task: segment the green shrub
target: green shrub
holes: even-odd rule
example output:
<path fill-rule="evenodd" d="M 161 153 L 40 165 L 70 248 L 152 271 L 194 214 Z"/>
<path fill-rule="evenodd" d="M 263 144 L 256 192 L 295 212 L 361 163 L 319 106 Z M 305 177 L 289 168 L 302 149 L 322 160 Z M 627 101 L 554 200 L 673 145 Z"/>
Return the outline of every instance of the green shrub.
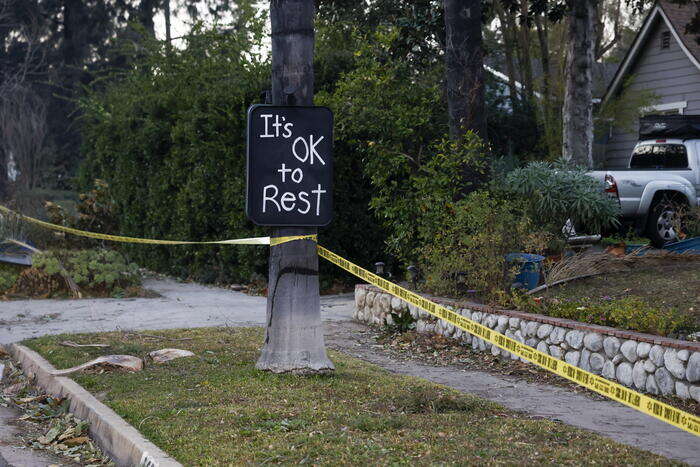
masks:
<path fill-rule="evenodd" d="M 34 255 L 33 260 L 33 267 L 51 276 L 62 276 L 64 267 L 66 272 L 81 289 L 99 293 L 109 293 L 118 289 L 124 289 L 140 285 L 141 281 L 137 265 L 126 261 L 124 257 L 119 252 L 112 250 L 52 250 Z"/>
<path fill-rule="evenodd" d="M 531 162 L 524 167 L 515 169 L 509 173 L 501 186 L 510 196 L 519 198 L 525 202 L 531 217 L 537 220 L 539 225 L 548 227 L 552 232 L 561 231 L 567 220 L 571 220 L 576 227 L 582 227 L 590 233 L 599 233 L 601 229 L 618 225 L 619 206 L 616 201 L 605 195 L 599 182 L 587 175 L 586 168 L 573 167 L 563 162 L 555 164 L 547 162 Z"/>
<path fill-rule="evenodd" d="M 697 330 L 692 316 L 676 309 L 667 309 L 650 305 L 645 301 L 635 297 L 626 297 L 602 302 L 595 302 L 586 299 L 569 301 L 551 300 L 544 302 L 544 306 L 539 306 L 530 300 L 521 300 L 519 304 L 521 309 L 554 317 L 570 319 L 582 322 L 665 336 L 681 332 L 692 332 Z"/>
<path fill-rule="evenodd" d="M 13 265 L 4 263 L 0 263 L 0 296 L 7 292 L 15 283 L 22 269 L 23 268 Z"/>

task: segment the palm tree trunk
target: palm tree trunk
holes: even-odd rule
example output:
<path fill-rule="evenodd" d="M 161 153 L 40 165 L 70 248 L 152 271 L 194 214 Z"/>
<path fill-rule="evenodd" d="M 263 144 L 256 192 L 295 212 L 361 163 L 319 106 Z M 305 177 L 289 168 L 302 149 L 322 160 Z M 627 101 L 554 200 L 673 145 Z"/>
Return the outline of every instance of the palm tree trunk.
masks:
<path fill-rule="evenodd" d="M 271 247 L 270 254 L 267 307 L 267 323 L 264 347 L 256 365 L 258 369 L 279 373 L 288 372 L 306 374 L 325 373 L 335 369 L 326 354 L 320 310 L 317 244 L 310 240 L 298 240 Z M 271 0 L 270 5 L 272 36 L 272 102 L 276 105 L 312 105 L 314 83 L 313 66 L 314 44 L 314 21 L 315 9 L 314 0 Z M 317 228 L 286 227 L 273 229 L 273 236 L 288 236 L 316 234 Z"/>

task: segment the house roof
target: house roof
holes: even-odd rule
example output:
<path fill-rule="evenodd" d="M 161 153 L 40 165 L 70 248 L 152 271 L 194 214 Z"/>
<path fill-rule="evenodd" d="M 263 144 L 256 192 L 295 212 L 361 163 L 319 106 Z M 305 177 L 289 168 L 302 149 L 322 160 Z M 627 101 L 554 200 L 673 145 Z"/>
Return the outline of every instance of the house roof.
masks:
<path fill-rule="evenodd" d="M 630 70 L 652 31 L 657 21 L 663 21 L 667 26 L 683 51 L 691 62 L 700 70 L 700 44 L 697 40 L 699 34 L 686 33 L 686 25 L 690 23 L 700 8 L 698 2 L 691 2 L 685 5 L 679 5 L 671 3 L 667 0 L 658 0 L 647 16 L 640 30 L 617 71 L 604 96 L 605 101 L 616 94 L 620 88 L 624 77 Z"/>

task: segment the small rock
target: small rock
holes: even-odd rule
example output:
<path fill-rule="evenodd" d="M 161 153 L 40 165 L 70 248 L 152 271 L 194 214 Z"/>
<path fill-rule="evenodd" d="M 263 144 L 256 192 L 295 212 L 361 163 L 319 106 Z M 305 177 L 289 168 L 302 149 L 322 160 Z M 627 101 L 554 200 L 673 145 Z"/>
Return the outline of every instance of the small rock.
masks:
<path fill-rule="evenodd" d="M 689 391 L 690 397 L 696 401 L 696 402 L 700 403 L 700 386 L 689 386 Z"/>
<path fill-rule="evenodd" d="M 469 345 L 471 342 L 473 338 L 473 336 L 469 333 L 467 332 L 463 332 L 462 337 L 462 342 L 463 342 L 467 345 Z"/>
<path fill-rule="evenodd" d="M 443 330 L 443 334 L 448 337 L 452 336 L 455 330 L 455 326 L 451 323 L 444 320 L 442 326 Z"/>
<path fill-rule="evenodd" d="M 542 341 L 537 344 L 537 350 L 546 354 L 549 354 L 549 349 L 547 345 L 544 341 Z"/>
<path fill-rule="evenodd" d="M 684 349 L 677 351 L 677 358 L 684 362 L 687 362 L 689 358 L 690 354 L 690 353 L 688 350 Z"/>
<path fill-rule="evenodd" d="M 402 310 L 403 306 L 403 301 L 397 297 L 392 296 L 390 304 L 391 304 L 391 309 L 395 312 L 399 312 Z"/>
<path fill-rule="evenodd" d="M 486 317 L 485 324 L 486 326 L 492 329 L 496 327 L 497 322 L 497 318 L 494 314 L 490 314 Z"/>
<path fill-rule="evenodd" d="M 583 336 L 584 338 L 583 332 L 577 330 L 573 330 L 566 333 L 565 339 L 568 345 L 577 350 L 581 348 L 583 344 Z"/>
<path fill-rule="evenodd" d="M 589 363 L 591 370 L 594 374 L 600 374 L 606 359 L 599 353 L 592 353 L 589 359 Z"/>
<path fill-rule="evenodd" d="M 536 336 L 538 330 L 539 324 L 538 322 L 532 321 L 527 324 L 525 335 L 529 336 L 527 337 L 532 337 Z"/>
<path fill-rule="evenodd" d="M 567 352 L 565 356 L 565 361 L 571 365 L 577 366 L 579 362 L 580 358 L 580 352 L 573 350 L 568 352 Z"/>
<path fill-rule="evenodd" d="M 518 329 L 519 329 L 520 323 L 520 318 L 511 317 L 508 321 L 509 327 L 513 329 L 513 330 Z"/>
<path fill-rule="evenodd" d="M 675 393 L 677 397 L 684 399 L 690 399 L 690 395 L 688 385 L 685 383 L 680 381 L 676 381 L 675 386 Z"/>
<path fill-rule="evenodd" d="M 700 381 L 700 352 L 693 352 L 693 354 L 689 357 L 687 365 L 686 373 L 686 377 L 689 382 L 694 383 Z"/>
<path fill-rule="evenodd" d="M 544 339 L 548 337 L 552 331 L 553 330 L 553 326 L 549 324 L 542 324 L 537 331 L 537 337 L 540 339 Z"/>
<path fill-rule="evenodd" d="M 678 358 L 674 349 L 668 348 L 664 354 L 664 364 L 667 370 L 674 376 L 679 379 L 685 379 L 685 368 L 683 362 Z"/>
<path fill-rule="evenodd" d="M 620 347 L 620 351 L 627 361 L 633 363 L 637 361 L 638 357 L 636 352 L 637 342 L 633 340 L 625 340 Z"/>
<path fill-rule="evenodd" d="M 633 369 L 631 364 L 627 362 L 622 362 L 617 368 L 616 373 L 616 377 L 619 382 L 624 385 L 630 387 L 633 383 L 633 379 L 632 377 Z"/>
<path fill-rule="evenodd" d="M 514 339 L 521 343 L 524 343 L 524 339 L 522 333 L 520 329 L 519 329 L 514 332 Z"/>
<path fill-rule="evenodd" d="M 597 352 L 603 348 L 603 340 L 602 336 L 598 333 L 588 333 L 584 338 L 584 346 L 589 350 L 593 352 Z"/>
<path fill-rule="evenodd" d="M 632 375 L 633 380 L 635 387 L 641 391 L 645 390 L 646 381 L 647 377 L 647 373 L 645 370 L 645 365 L 643 361 L 639 360 L 635 364 L 633 368 Z"/>
<path fill-rule="evenodd" d="M 647 377 L 646 386 L 646 391 L 651 394 L 656 395 L 660 394 L 659 393 L 659 389 L 656 382 L 655 377 L 652 373 Z"/>
<path fill-rule="evenodd" d="M 652 346 L 649 343 L 645 342 L 639 342 L 637 348 L 637 354 L 639 358 L 643 359 L 648 357 L 650 351 Z"/>
<path fill-rule="evenodd" d="M 602 376 L 607 379 L 614 379 L 615 377 L 615 365 L 609 360 L 607 360 L 604 364 L 602 368 Z"/>
<path fill-rule="evenodd" d="M 549 337 L 551 341 L 552 344 L 559 344 L 564 340 L 566 333 L 566 329 L 561 327 L 555 327 L 551 333 Z"/>
<path fill-rule="evenodd" d="M 409 304 L 408 307 L 410 313 L 413 318 L 413 319 L 417 320 L 419 317 L 419 309 L 415 305 Z"/>
<path fill-rule="evenodd" d="M 501 354 L 500 353 L 501 349 L 497 346 L 494 344 L 492 344 L 490 349 L 491 353 L 493 356 L 497 356 Z"/>
<path fill-rule="evenodd" d="M 424 333 L 425 331 L 425 321 L 423 320 L 418 320 L 415 324 L 415 329 L 417 333 Z"/>
<path fill-rule="evenodd" d="M 487 344 L 485 340 L 479 339 L 479 350 L 483 351 L 482 352 L 487 350 Z"/>
<path fill-rule="evenodd" d="M 562 359 L 563 352 L 561 348 L 559 346 L 555 345 L 550 345 L 549 348 L 549 354 L 554 357 L 558 359 Z"/>
<path fill-rule="evenodd" d="M 523 335 L 526 335 L 526 330 L 529 323 L 529 321 L 523 320 L 521 320 L 520 325 L 520 330 Z"/>
<path fill-rule="evenodd" d="M 649 358 L 651 359 L 655 366 L 659 367 L 665 365 L 663 360 L 665 349 L 659 345 L 654 345 L 651 349 L 649 353 Z"/>
<path fill-rule="evenodd" d="M 472 313 L 472 315 L 471 319 L 476 322 L 480 323 L 481 322 L 482 314 L 481 312 L 476 311 Z"/>
<path fill-rule="evenodd" d="M 538 342 L 536 338 L 533 337 L 526 339 L 525 344 L 527 345 L 534 348 L 538 345 Z"/>
<path fill-rule="evenodd" d="M 355 294 L 355 303 L 357 308 L 362 308 L 365 304 L 365 300 L 367 293 L 366 289 L 362 288 L 357 288 Z"/>
<path fill-rule="evenodd" d="M 454 332 L 451 336 L 455 339 L 461 339 L 464 332 L 466 332 L 457 327 L 456 326 Z"/>
<path fill-rule="evenodd" d="M 590 371 L 589 359 L 591 354 L 589 350 L 584 348 L 581 352 L 581 357 L 579 361 L 579 365 L 578 366 L 582 369 L 586 371 Z"/>
<path fill-rule="evenodd" d="M 617 354 L 620 347 L 620 343 L 619 339 L 613 336 L 609 336 L 604 339 L 603 344 L 606 356 L 611 359 Z"/>
<path fill-rule="evenodd" d="M 661 394 L 664 395 L 669 395 L 673 393 L 675 384 L 673 378 L 671 374 L 667 369 L 662 367 L 658 369 L 655 373 L 655 377 L 657 385 Z"/>
<path fill-rule="evenodd" d="M 624 356 L 623 358 L 622 354 L 618 354 L 613 357 L 612 362 L 616 365 L 620 363 L 620 362 L 624 360 Z"/>
<path fill-rule="evenodd" d="M 653 373 L 656 371 L 656 367 L 653 362 L 649 359 L 645 359 L 647 360 L 644 360 L 644 367 L 645 371 L 649 373 Z"/>
<path fill-rule="evenodd" d="M 508 317 L 504 316 L 500 316 L 497 321 L 497 324 L 495 330 L 500 333 L 504 333 L 508 326 Z"/>

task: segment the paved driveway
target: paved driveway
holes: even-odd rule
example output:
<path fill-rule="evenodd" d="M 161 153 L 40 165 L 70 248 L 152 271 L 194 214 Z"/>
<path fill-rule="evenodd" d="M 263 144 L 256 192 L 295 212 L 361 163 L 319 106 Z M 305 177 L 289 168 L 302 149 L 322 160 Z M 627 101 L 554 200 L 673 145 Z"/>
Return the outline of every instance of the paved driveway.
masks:
<path fill-rule="evenodd" d="M 224 289 L 189 283 L 182 283 L 171 280 L 152 279 L 145 281 L 144 286 L 163 295 L 158 298 L 59 300 L 29 300 L 0 302 L 0 345 L 42 335 L 79 332 L 96 332 L 118 330 L 134 330 L 216 326 L 224 325 L 237 326 L 263 325 L 265 321 L 266 299 Z M 353 294 L 322 296 L 322 319 L 327 320 L 350 320 L 354 305 Z"/>

